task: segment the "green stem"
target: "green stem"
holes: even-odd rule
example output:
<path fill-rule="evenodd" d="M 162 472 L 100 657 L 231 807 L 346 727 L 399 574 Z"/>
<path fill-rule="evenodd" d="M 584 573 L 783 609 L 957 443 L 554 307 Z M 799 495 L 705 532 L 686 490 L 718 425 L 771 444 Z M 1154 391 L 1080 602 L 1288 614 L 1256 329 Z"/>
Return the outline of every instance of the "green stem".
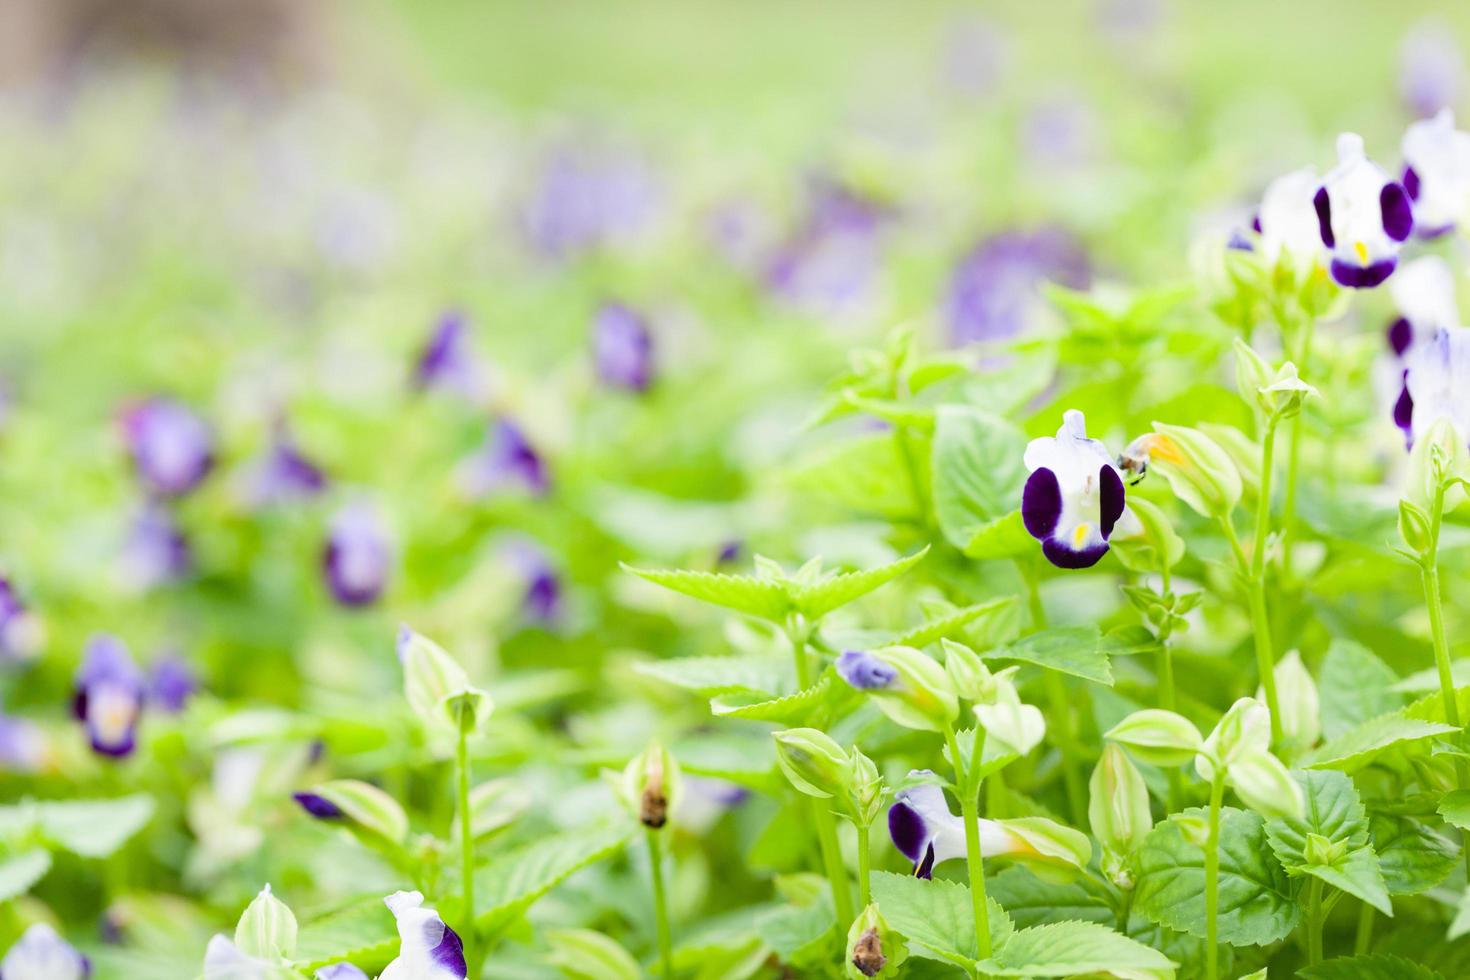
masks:
<path fill-rule="evenodd" d="M 858 820 L 855 824 L 857 835 L 858 858 L 859 894 L 859 903 L 862 909 L 866 909 L 872 902 L 871 896 L 869 838 L 870 829 L 864 821 Z"/>
<path fill-rule="evenodd" d="M 1266 608 L 1263 577 L 1256 577 L 1246 559 L 1233 526 L 1228 517 L 1223 517 L 1220 522 L 1235 554 L 1239 576 L 1246 584 L 1258 671 L 1269 711 L 1272 745 L 1278 744 L 1282 738 L 1280 713 L 1274 673 L 1274 659 L 1269 621 Z M 1258 553 L 1264 546 L 1264 541 L 1257 541 Z"/>
<path fill-rule="evenodd" d="M 840 927 L 850 926 L 855 917 L 847 874 L 841 855 L 834 816 L 821 800 L 810 799 L 822 858 L 831 889 L 835 913 Z"/>
<path fill-rule="evenodd" d="M 1322 932 L 1323 926 L 1322 899 L 1323 881 L 1319 878 L 1313 877 L 1309 885 L 1307 934 L 1307 948 L 1308 966 L 1320 964 L 1322 957 Z"/>
<path fill-rule="evenodd" d="M 1131 911 L 1134 895 L 1133 888 L 1123 891 L 1119 905 L 1117 931 L 1124 935 L 1128 935 L 1128 925 L 1131 915 Z"/>
<path fill-rule="evenodd" d="M 1292 547 L 1296 534 L 1296 504 L 1301 440 L 1304 421 L 1304 415 L 1300 413 L 1291 421 L 1291 429 L 1282 514 L 1282 530 L 1281 549 L 1282 567 L 1288 581 L 1293 580 L 1295 567 L 1292 558 Z M 1302 376 L 1309 375 L 1309 362 L 1316 319 L 1308 313 L 1298 335 L 1300 342 L 1292 358 Z"/>
<path fill-rule="evenodd" d="M 461 727 L 456 745 L 456 765 L 458 812 L 459 816 L 462 887 L 462 918 L 464 929 L 461 938 L 475 944 L 468 952 L 472 961 L 478 956 L 479 951 L 474 932 L 474 840 L 471 814 L 469 805 L 470 767 L 468 756 L 468 733 Z M 479 976 L 472 972 L 469 976 Z"/>
<path fill-rule="evenodd" d="M 664 873 L 660 831 L 653 828 L 645 828 L 645 835 L 648 845 L 655 911 L 656 927 L 662 972 L 665 980 L 672 980 L 674 975 L 672 945 Z"/>
<path fill-rule="evenodd" d="M 1366 902 L 1361 904 L 1354 947 L 1354 955 L 1361 956 L 1368 954 L 1372 944 L 1372 934 L 1375 918 L 1375 908 Z"/>
<path fill-rule="evenodd" d="M 1431 510 L 1431 532 L 1429 549 L 1421 561 L 1421 578 L 1429 617 L 1435 660 L 1447 723 L 1459 729 L 1461 724 L 1445 627 L 1437 555 L 1443 512 L 1444 486 L 1436 491 Z M 1463 756 L 1455 755 L 1456 787 L 1462 789 L 1470 785 L 1470 768 Z M 1470 831 L 1462 831 L 1467 875 L 1470 875 Z"/>
<path fill-rule="evenodd" d="M 787 624 L 787 635 L 792 648 L 798 686 L 799 690 L 804 690 L 811 686 L 812 682 L 811 671 L 806 641 L 800 624 L 794 621 Z"/>
<path fill-rule="evenodd" d="M 992 953 L 984 872 L 979 833 L 979 821 L 977 803 L 979 786 L 970 785 L 957 739 L 952 726 L 946 728 L 945 735 L 948 749 L 954 769 L 956 791 L 960 801 L 966 836 L 966 853 L 978 956 L 980 960 L 988 959 Z M 975 752 L 983 752 L 983 737 L 977 736 Z"/>
<path fill-rule="evenodd" d="M 1076 738 L 1072 708 L 1063 679 L 1056 671 L 1044 668 L 1043 673 L 1050 711 L 1054 724 L 1054 739 L 1060 755 L 1060 766 L 1072 821 L 1080 824 L 1085 813 L 1086 799 L 1080 770 L 1076 764 Z M 1047 619 L 1039 590 L 1039 578 L 1033 566 L 1025 561 L 1017 564 L 1027 589 L 1028 605 L 1033 633 L 1047 628 Z"/>
<path fill-rule="evenodd" d="M 1218 950 L 1217 927 L 1219 851 L 1219 825 L 1224 786 L 1222 771 L 1217 767 L 1212 781 L 1208 814 L 1208 834 L 1204 852 L 1207 980 L 1218 980 Z"/>

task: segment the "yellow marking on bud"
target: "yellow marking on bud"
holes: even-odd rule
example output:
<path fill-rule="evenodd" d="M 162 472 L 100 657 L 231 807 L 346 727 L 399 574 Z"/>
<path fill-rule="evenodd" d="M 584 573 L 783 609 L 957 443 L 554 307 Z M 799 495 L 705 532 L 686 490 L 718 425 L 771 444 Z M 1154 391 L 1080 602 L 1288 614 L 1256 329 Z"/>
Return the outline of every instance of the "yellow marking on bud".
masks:
<path fill-rule="evenodd" d="M 1166 435 L 1160 434 L 1154 434 L 1147 443 L 1147 450 L 1151 459 L 1157 459 L 1177 465 L 1184 465 L 1184 457 L 1176 443 Z"/>
<path fill-rule="evenodd" d="M 1361 264 L 1365 266 L 1369 264 L 1368 252 L 1365 243 L 1361 241 L 1357 241 L 1354 245 L 1355 251 Z"/>

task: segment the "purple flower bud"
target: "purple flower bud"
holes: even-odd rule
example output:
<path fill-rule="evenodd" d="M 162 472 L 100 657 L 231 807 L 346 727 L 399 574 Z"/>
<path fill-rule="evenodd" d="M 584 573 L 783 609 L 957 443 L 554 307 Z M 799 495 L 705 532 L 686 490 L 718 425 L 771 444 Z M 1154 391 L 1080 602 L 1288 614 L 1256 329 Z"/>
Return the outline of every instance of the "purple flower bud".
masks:
<path fill-rule="evenodd" d="M 188 662 L 179 653 L 164 653 L 154 663 L 151 677 L 150 696 L 151 702 L 166 713 L 175 714 L 183 710 L 189 699 L 198 690 L 198 683 Z"/>
<path fill-rule="evenodd" d="M 550 479 L 545 462 L 529 442 L 521 429 L 510 420 L 501 418 L 492 425 L 485 446 L 460 466 L 459 477 L 461 485 L 470 496 L 479 497 L 518 488 L 538 497 L 549 491 Z"/>
<path fill-rule="evenodd" d="M 653 340 L 647 321 L 640 313 L 620 303 L 607 303 L 596 313 L 594 320 L 594 348 L 597 373 L 604 383 L 638 392 L 646 391 L 652 381 L 653 371 Z"/>
<path fill-rule="evenodd" d="M 152 492 L 167 497 L 184 495 L 198 485 L 214 466 L 213 441 L 209 427 L 187 407 L 171 399 L 153 398 L 126 408 L 121 418 L 124 435 L 138 475 Z"/>
<path fill-rule="evenodd" d="M 896 669 L 868 653 L 862 651 L 850 650 L 839 655 L 835 665 L 840 676 L 852 687 L 865 690 L 888 688 L 898 677 Z"/>
<path fill-rule="evenodd" d="M 0 660 L 29 660 L 39 653 L 44 639 L 44 631 L 38 618 L 22 604 L 12 584 L 7 578 L 0 576 Z"/>
<path fill-rule="evenodd" d="M 158 504 L 149 503 L 138 513 L 124 546 L 122 558 L 123 570 L 128 583 L 140 591 L 186 578 L 193 569 L 192 551 L 182 529 L 168 510 Z"/>
<path fill-rule="evenodd" d="M 321 493 L 327 487 L 327 479 L 323 470 L 302 454 L 283 423 L 276 426 L 271 446 L 255 466 L 247 492 L 251 504 L 257 508 L 313 497 Z"/>
<path fill-rule="evenodd" d="M 144 703 L 145 687 L 144 678 L 121 640 L 106 634 L 96 634 L 88 641 L 83 662 L 76 676 L 73 709 L 76 717 L 84 724 L 93 750 L 100 754 L 113 757 L 125 757 L 135 749 L 136 728 Z"/>
<path fill-rule="evenodd" d="M 344 606 L 355 607 L 369 605 L 377 600 L 386 586 L 392 563 L 392 549 L 388 533 L 375 512 L 366 504 L 354 503 L 341 508 L 333 518 L 323 555 L 323 570 L 330 589 L 337 602 Z"/>
<path fill-rule="evenodd" d="M 305 812 L 315 818 L 325 820 L 343 818 L 343 811 L 335 804 L 320 795 L 311 792 L 301 791 L 292 794 L 293 798 Z"/>
<path fill-rule="evenodd" d="M 1028 232 L 1005 232 L 983 241 L 961 260 L 951 277 L 946 307 L 952 341 L 956 346 L 978 341 L 1003 340 L 1017 336 L 1036 316 L 1042 305 L 1040 286 L 1048 280 L 1073 288 L 1084 288 L 1090 280 L 1089 261 L 1080 243 L 1069 232 L 1055 226 Z"/>

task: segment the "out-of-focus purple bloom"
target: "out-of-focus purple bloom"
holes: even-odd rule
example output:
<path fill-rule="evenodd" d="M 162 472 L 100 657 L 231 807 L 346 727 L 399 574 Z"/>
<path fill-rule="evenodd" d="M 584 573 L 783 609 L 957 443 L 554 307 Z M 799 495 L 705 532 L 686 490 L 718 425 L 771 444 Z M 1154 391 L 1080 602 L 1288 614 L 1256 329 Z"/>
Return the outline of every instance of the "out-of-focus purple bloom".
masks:
<path fill-rule="evenodd" d="M 1099 150 L 1101 125 L 1095 109 L 1080 97 L 1068 94 L 1056 94 L 1037 101 L 1022 122 L 1020 138 L 1027 159 L 1040 166 L 1058 170 L 1071 170 L 1091 162 Z"/>
<path fill-rule="evenodd" d="M 145 693 L 145 679 L 121 640 L 106 634 L 96 634 L 88 641 L 83 662 L 75 678 L 74 713 L 84 724 L 92 747 L 97 753 L 113 757 L 125 757 L 134 750 L 136 743 L 136 727 L 143 708 Z"/>
<path fill-rule="evenodd" d="M 1464 88 L 1465 70 L 1462 54 L 1454 39 L 1455 31 L 1447 24 L 1435 18 L 1429 18 L 1419 22 L 1407 32 L 1399 46 L 1399 94 L 1407 107 L 1422 119 L 1432 116 L 1442 109 L 1457 104 Z"/>
<path fill-rule="evenodd" d="M 339 604 L 351 607 L 365 606 L 375 602 L 385 589 L 391 571 L 392 547 L 389 534 L 377 513 L 368 504 L 357 502 L 344 506 L 333 517 L 323 555 L 323 570 L 330 590 Z"/>
<path fill-rule="evenodd" d="M 39 653 L 44 639 L 44 630 L 38 617 L 21 602 L 14 587 L 8 578 L 0 576 L 0 659 L 21 661 L 31 659 Z"/>
<path fill-rule="evenodd" d="M 399 956 L 384 969 L 383 977 L 423 978 L 427 980 L 465 980 L 467 970 L 461 939 L 434 910 L 423 908 L 423 894 L 399 891 L 383 900 L 396 917 L 400 941 Z"/>
<path fill-rule="evenodd" d="M 180 402 L 164 398 L 152 398 L 124 409 L 121 419 L 123 432 L 137 472 L 151 492 L 168 497 L 179 496 L 192 490 L 208 475 L 214 464 L 213 436 L 205 422 Z"/>
<path fill-rule="evenodd" d="M 468 319 L 462 313 L 450 310 L 440 316 L 431 335 L 421 351 L 415 364 L 413 383 L 419 390 L 438 390 L 451 391 L 477 404 L 482 401 L 489 388 L 486 371 L 471 347 Z"/>
<path fill-rule="evenodd" d="M 1339 284 L 1351 288 L 1374 288 L 1386 280 L 1396 268 L 1399 249 L 1412 232 L 1414 223 L 1411 201 L 1403 185 L 1395 181 L 1366 157 L 1362 137 L 1346 132 L 1338 137 L 1338 165 L 1326 175 L 1314 198 L 1321 241 L 1331 254 L 1330 273 Z"/>
<path fill-rule="evenodd" d="M 743 543 L 738 539 L 732 539 L 721 546 L 716 556 L 715 562 L 717 567 L 728 566 L 739 558 L 743 550 Z"/>
<path fill-rule="evenodd" d="M 1432 117 L 1412 124 L 1406 130 L 1401 146 L 1404 160 L 1403 187 L 1412 202 L 1415 235 L 1421 238 L 1435 238 L 1449 232 L 1459 223 L 1466 220 L 1470 207 L 1470 133 L 1456 129 L 1453 111 L 1446 107 Z"/>
<path fill-rule="evenodd" d="M 130 586 L 142 590 L 183 579 L 193 570 L 193 554 L 187 539 L 171 512 L 161 505 L 149 503 L 140 511 L 133 524 L 123 550 L 123 572 Z"/>
<path fill-rule="evenodd" d="M 942 63 L 943 83 L 960 95 L 970 99 L 988 95 L 996 90 L 1010 60 L 1010 40 L 1002 26 L 986 16 L 968 15 L 954 21 L 945 32 L 945 44 Z"/>
<path fill-rule="evenodd" d="M 842 316 L 864 309 L 873 301 L 881 266 L 882 255 L 880 230 L 888 215 L 885 209 L 829 178 L 815 177 L 809 183 L 810 210 L 801 229 L 779 247 L 767 267 L 766 278 L 769 288 L 778 297 L 806 313 L 822 316 Z"/>
<path fill-rule="evenodd" d="M 318 969 L 314 975 L 314 980 L 369 980 L 368 975 L 355 965 L 345 962 L 338 962 Z"/>
<path fill-rule="evenodd" d="M 899 675 L 895 668 L 864 651 L 849 650 L 841 654 L 837 659 L 835 666 L 840 676 L 852 687 L 862 690 L 884 689 L 892 685 Z"/>
<path fill-rule="evenodd" d="M 561 618 L 564 603 L 563 586 L 559 575 L 545 550 L 531 540 L 518 538 L 506 543 L 503 550 L 505 558 L 526 585 L 522 600 L 522 609 L 528 619 L 538 624 L 549 625 Z"/>
<path fill-rule="evenodd" d="M 198 688 L 198 682 L 190 665 L 180 654 L 169 652 L 158 657 L 153 664 L 150 681 L 150 698 L 152 703 L 165 712 L 173 714 L 182 711 Z"/>
<path fill-rule="evenodd" d="M 48 923 L 32 924 L 0 961 L 0 975 L 6 980 L 84 980 L 92 975 L 90 961 L 62 938 Z"/>
<path fill-rule="evenodd" d="M 328 820 L 341 818 L 344 814 L 340 807 L 318 794 L 306 791 L 292 793 L 293 798 L 304 811 L 316 819 Z"/>
<path fill-rule="evenodd" d="M 1000 233 L 979 243 L 962 259 L 951 276 L 945 309 L 954 345 L 982 341 L 1007 339 L 1020 334 L 1041 309 L 1041 285 L 1048 281 L 1076 289 L 1086 288 L 1091 278 L 1088 257 L 1080 242 L 1069 232 L 1056 226 L 1027 232 L 1015 231 Z"/>
<path fill-rule="evenodd" d="M 549 491 L 550 477 L 544 460 L 530 443 L 521 428 L 509 419 L 501 418 L 492 424 L 485 445 L 476 453 L 460 465 L 459 480 L 464 492 L 474 497 L 482 497 L 512 489 L 520 489 L 538 497 Z"/>
<path fill-rule="evenodd" d="M 254 467 L 247 492 L 252 506 L 261 507 L 286 503 L 319 495 L 326 487 L 328 482 L 324 471 L 301 452 L 284 423 L 278 423 L 275 427 L 271 444 Z"/>
<path fill-rule="evenodd" d="M 0 771 L 25 772 L 34 772 L 40 769 L 46 758 L 46 739 L 40 728 L 29 720 L 0 713 Z"/>
<path fill-rule="evenodd" d="M 577 146 L 565 145 L 551 151 L 521 211 L 521 223 L 532 244 L 545 255 L 563 260 L 600 250 L 613 249 L 633 241 L 649 227 L 658 210 L 660 194 L 655 177 L 640 158 L 599 144 Z"/>
<path fill-rule="evenodd" d="M 646 391 L 652 381 L 654 365 L 652 332 L 646 319 L 641 313 L 624 304 L 614 302 L 604 304 L 595 315 L 593 323 L 593 346 L 598 377 L 606 384 L 639 392 Z"/>

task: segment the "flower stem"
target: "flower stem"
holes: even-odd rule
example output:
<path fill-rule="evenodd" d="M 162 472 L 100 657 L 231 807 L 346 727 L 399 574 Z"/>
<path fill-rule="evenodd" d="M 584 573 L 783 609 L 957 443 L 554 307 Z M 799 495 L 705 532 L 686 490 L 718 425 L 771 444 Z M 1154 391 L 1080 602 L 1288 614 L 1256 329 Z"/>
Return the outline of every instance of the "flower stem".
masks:
<path fill-rule="evenodd" d="M 1054 670 L 1044 668 L 1043 673 L 1054 729 L 1054 737 L 1060 756 L 1060 765 L 1071 817 L 1074 823 L 1081 823 L 1085 814 L 1086 799 L 1080 770 L 1075 762 L 1076 740 L 1072 708 L 1062 676 Z M 1039 590 L 1039 578 L 1033 566 L 1025 562 L 1017 562 L 1018 566 L 1027 588 L 1028 604 L 1033 633 L 1047 628 L 1047 619 Z"/>
<path fill-rule="evenodd" d="M 1238 574 L 1247 587 L 1253 637 L 1258 669 L 1270 716 L 1271 739 L 1274 746 L 1282 740 L 1282 734 L 1279 705 L 1274 675 L 1274 657 L 1269 622 L 1266 609 L 1263 577 L 1254 575 L 1231 522 L 1228 517 L 1221 517 L 1221 525 L 1231 545 L 1236 558 Z M 1256 546 L 1258 553 L 1264 546 L 1264 541 L 1258 541 Z M 1262 490 L 1266 490 L 1266 481 L 1263 475 Z"/>
<path fill-rule="evenodd" d="M 849 926 L 855 918 L 850 888 L 839 845 L 834 816 L 821 800 L 810 799 L 822 858 L 831 889 L 836 917 L 840 927 Z"/>
<path fill-rule="evenodd" d="M 978 960 L 988 959 L 992 953 L 984 872 L 979 833 L 978 800 L 979 785 L 971 786 L 953 727 L 946 727 L 945 736 L 955 775 L 956 791 L 960 801 L 966 837 L 966 851 Z M 977 735 L 974 751 L 976 755 L 972 762 L 978 763 L 979 753 L 983 751 L 983 737 Z"/>
<path fill-rule="evenodd" d="M 1443 514 L 1444 490 L 1442 485 L 1437 491 L 1432 503 L 1430 545 L 1420 564 L 1422 582 L 1429 618 L 1437 671 L 1447 723 L 1459 729 L 1461 724 L 1444 621 L 1442 596 L 1437 559 L 1438 546 Z M 1462 789 L 1470 785 L 1470 770 L 1463 756 L 1455 755 L 1456 788 Z M 1462 831 L 1467 874 L 1470 874 L 1470 831 Z"/>
<path fill-rule="evenodd" d="M 871 903 L 869 838 L 870 828 L 861 820 L 856 820 L 855 825 L 857 836 L 858 873 L 859 889 L 859 904 L 864 910 Z"/>
<path fill-rule="evenodd" d="M 459 816 L 462 887 L 462 919 L 465 927 L 462 940 L 473 940 L 474 908 L 474 840 L 471 815 L 469 805 L 470 767 L 468 756 L 468 733 L 461 728 L 456 745 L 456 765 L 458 812 Z"/>
<path fill-rule="evenodd" d="M 1322 931 L 1323 927 L 1322 900 L 1323 881 L 1313 876 L 1309 886 L 1307 932 L 1307 948 L 1308 966 L 1320 964 L 1322 957 Z"/>
<path fill-rule="evenodd" d="M 1366 902 L 1361 904 L 1354 947 L 1354 956 L 1362 956 L 1368 954 L 1372 944 L 1372 934 L 1375 918 L 1375 908 Z"/>
<path fill-rule="evenodd" d="M 653 828 L 644 828 L 650 857 L 650 868 L 654 899 L 657 939 L 660 954 L 661 970 L 665 980 L 672 980 L 674 973 L 671 935 L 664 878 L 663 860 L 660 831 Z"/>
<path fill-rule="evenodd" d="M 1204 853 L 1206 923 L 1206 950 L 1207 980 L 1218 980 L 1218 951 L 1217 926 L 1219 851 L 1219 825 L 1224 786 L 1223 771 L 1217 767 L 1212 781 L 1208 813 L 1208 832 Z"/>

